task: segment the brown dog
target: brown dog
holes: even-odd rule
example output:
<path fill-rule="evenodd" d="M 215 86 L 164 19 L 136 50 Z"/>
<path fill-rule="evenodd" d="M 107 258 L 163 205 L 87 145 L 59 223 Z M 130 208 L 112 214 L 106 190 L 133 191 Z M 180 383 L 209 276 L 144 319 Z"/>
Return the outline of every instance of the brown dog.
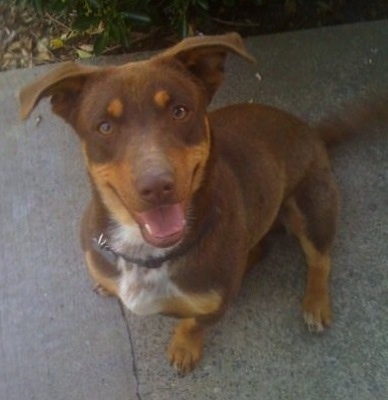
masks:
<path fill-rule="evenodd" d="M 132 311 L 138 314 L 163 313 L 181 318 L 168 348 L 168 359 L 183 374 L 193 369 L 201 358 L 204 328 L 218 320 L 237 295 L 245 272 L 257 260 L 262 240 L 275 224 L 281 223 L 299 239 L 309 267 L 302 313 L 309 329 L 320 333 L 332 321 L 328 285 L 330 266 L 330 251 L 335 236 L 338 208 L 338 192 L 331 170 L 323 138 L 305 123 L 292 115 L 268 106 L 247 104 L 230 106 L 208 113 L 206 109 L 223 78 L 223 66 L 228 51 L 250 60 L 237 33 L 220 36 L 189 38 L 149 60 L 102 68 L 66 63 L 21 91 L 21 117 L 26 118 L 43 97 L 50 96 L 53 110 L 74 128 L 81 141 L 92 186 L 92 200 L 84 216 L 82 227 L 82 243 L 88 268 L 100 292 L 115 295 Z"/>

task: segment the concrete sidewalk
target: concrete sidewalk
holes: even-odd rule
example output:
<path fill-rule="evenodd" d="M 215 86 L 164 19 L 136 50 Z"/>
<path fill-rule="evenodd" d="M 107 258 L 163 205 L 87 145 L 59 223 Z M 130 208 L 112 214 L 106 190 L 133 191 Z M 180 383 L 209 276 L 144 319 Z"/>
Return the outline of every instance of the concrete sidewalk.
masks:
<path fill-rule="evenodd" d="M 343 195 L 340 229 L 333 256 L 332 290 L 334 306 L 335 325 L 321 337 L 308 334 L 299 311 L 305 276 L 303 259 L 298 246 L 292 238 L 279 234 L 273 236 L 270 254 L 248 277 L 237 302 L 222 321 L 208 332 L 203 361 L 195 372 L 183 379 L 177 376 L 165 360 L 165 351 L 174 321 L 164 317 L 140 317 L 126 314 L 115 299 L 103 299 L 92 293 L 78 241 L 78 222 L 90 194 L 77 139 L 63 122 L 50 114 L 48 103 L 44 102 L 26 123 L 19 122 L 16 95 L 20 87 L 52 67 L 46 67 L 0 73 L 0 400 L 238 400 L 242 399 L 283 400 L 388 400 L 388 142 L 382 128 L 333 151 L 333 164 Z M 259 62 L 253 66 L 231 56 L 228 62 L 225 84 L 214 100 L 212 107 L 251 100 L 278 106 L 314 121 L 347 100 L 388 88 L 388 21 L 376 22 L 251 38 L 246 40 L 247 47 Z M 96 60 L 100 64 L 124 62 L 135 57 L 129 56 Z"/>

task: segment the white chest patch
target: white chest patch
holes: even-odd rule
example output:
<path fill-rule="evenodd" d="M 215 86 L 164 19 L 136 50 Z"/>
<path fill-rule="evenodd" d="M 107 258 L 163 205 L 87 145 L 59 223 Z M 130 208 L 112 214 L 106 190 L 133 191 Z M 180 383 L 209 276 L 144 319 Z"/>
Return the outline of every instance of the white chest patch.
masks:
<path fill-rule="evenodd" d="M 119 296 L 122 302 L 128 309 L 137 314 L 142 315 L 154 314 L 162 311 L 162 302 L 167 299 L 174 298 L 184 298 L 185 294 L 172 282 L 169 276 L 168 263 L 164 263 L 161 267 L 154 269 L 150 269 L 133 265 L 129 265 L 122 259 L 118 262 L 118 267 L 121 271 L 121 276 L 119 282 Z M 142 246 L 142 251 L 136 256 L 143 257 L 159 257 L 165 255 L 166 249 L 158 249 L 146 244 L 137 225 L 131 226 L 125 226 L 121 225 L 114 228 L 111 233 L 112 241 L 112 246 L 115 251 L 126 253 L 131 246 Z"/>
<path fill-rule="evenodd" d="M 119 263 L 122 274 L 119 285 L 119 296 L 124 305 L 134 313 L 141 315 L 145 315 L 158 313 L 162 311 L 162 301 L 171 298 L 184 298 L 185 296 L 183 292 L 169 279 L 168 268 L 167 262 L 157 269 L 148 269 L 143 267 L 133 266 L 128 267 L 122 259 Z"/>

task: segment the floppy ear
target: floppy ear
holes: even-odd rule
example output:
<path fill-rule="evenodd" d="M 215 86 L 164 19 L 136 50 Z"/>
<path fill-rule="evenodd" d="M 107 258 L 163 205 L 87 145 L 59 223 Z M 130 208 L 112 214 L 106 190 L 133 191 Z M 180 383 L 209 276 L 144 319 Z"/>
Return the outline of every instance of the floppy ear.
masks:
<path fill-rule="evenodd" d="M 255 62 L 255 60 L 246 50 L 240 35 L 236 33 L 229 33 L 224 35 L 208 36 L 200 36 L 187 38 L 161 54 L 156 58 L 173 58 L 178 60 L 192 73 L 203 82 L 207 92 L 209 102 L 222 82 L 223 79 L 224 65 L 227 53 L 232 52 L 242 57 L 251 62 Z"/>
<path fill-rule="evenodd" d="M 21 89 L 19 96 L 20 104 L 20 115 L 22 119 L 26 119 L 42 98 L 51 96 L 52 111 L 63 118 L 70 123 L 76 100 L 82 89 L 87 77 L 98 69 L 97 67 L 90 67 L 81 65 L 71 62 L 67 62 L 47 74 L 31 84 Z"/>

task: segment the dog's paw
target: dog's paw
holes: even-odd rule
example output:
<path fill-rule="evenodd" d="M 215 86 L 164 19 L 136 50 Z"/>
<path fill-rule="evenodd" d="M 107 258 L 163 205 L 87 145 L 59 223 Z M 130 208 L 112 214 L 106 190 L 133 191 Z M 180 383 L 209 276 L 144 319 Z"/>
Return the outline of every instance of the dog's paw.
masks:
<path fill-rule="evenodd" d="M 188 329 L 184 320 L 177 328 L 172 339 L 167 352 L 167 356 L 171 364 L 180 374 L 185 375 L 193 370 L 199 362 L 202 357 L 203 343 L 203 335 L 202 331 L 197 331 L 193 332 Z"/>
<path fill-rule="evenodd" d="M 314 296 L 306 296 L 303 303 L 303 315 L 304 319 L 309 331 L 315 333 L 319 333 L 323 332 L 325 328 L 330 326 L 332 323 L 332 316 L 329 296 L 322 296 L 321 298 Z"/>
<path fill-rule="evenodd" d="M 101 285 L 100 284 L 96 284 L 93 288 L 93 292 L 103 297 L 112 297 L 113 295 L 112 293 Z"/>
<path fill-rule="evenodd" d="M 184 375 L 192 371 L 196 366 L 200 360 L 202 356 L 202 345 L 197 347 L 194 343 L 194 346 L 188 345 L 187 343 L 183 345 L 172 342 L 168 350 L 168 358 L 171 364 L 180 374 Z"/>

